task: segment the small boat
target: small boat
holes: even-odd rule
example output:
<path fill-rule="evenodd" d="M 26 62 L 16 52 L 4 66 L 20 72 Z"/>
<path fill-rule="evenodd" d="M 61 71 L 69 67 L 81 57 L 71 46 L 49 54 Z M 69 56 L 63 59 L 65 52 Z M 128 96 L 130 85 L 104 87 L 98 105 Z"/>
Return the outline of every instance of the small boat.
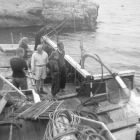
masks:
<path fill-rule="evenodd" d="M 40 95 L 34 91 L 34 83 L 33 79 L 29 78 L 28 81 L 31 90 L 26 92 L 20 91 L 14 87 L 14 91 L 19 94 L 24 92 L 23 97 L 25 94 L 27 99 L 25 99 L 19 106 L 20 100 L 17 101 L 17 105 L 16 109 L 12 106 L 7 103 L 11 100 L 3 101 L 4 94 L 3 93 L 0 102 L 3 106 L 1 110 L 0 119 L 1 117 L 0 126 L 0 136 L 1 140 L 13 139 L 16 140 L 43 140 L 41 139 L 47 140 L 46 135 L 46 126 L 50 118 L 50 114 L 56 113 L 55 111 L 61 107 L 60 112 L 62 108 L 64 108 L 71 111 L 75 113 L 76 112 L 75 116 L 80 120 L 78 125 L 85 125 L 91 128 L 98 128 L 98 132 L 105 129 L 105 133 L 99 133 L 103 138 L 98 139 L 113 140 L 117 139 L 121 140 L 125 139 L 130 140 L 135 140 L 138 135 L 139 129 L 139 115 L 132 107 L 129 101 L 131 96 L 135 96 L 136 92 L 134 88 L 134 76 L 135 72 L 133 70 L 121 71 L 116 74 L 114 74 L 110 71 L 107 73 L 98 74 L 94 75 L 91 74 L 72 58 L 68 55 L 65 55 L 65 58 L 67 70 L 67 79 L 66 88 L 64 93 L 59 93 L 56 99 L 49 98 L 51 82 L 49 75 L 46 79 L 44 88 L 47 94 Z M 58 47 L 48 36 L 43 36 L 44 39 L 49 46 L 54 50 Z M 14 53 L 17 46 L 13 44 L 12 52 L 10 47 L 5 47 L 4 53 L 10 52 Z M 63 133 L 66 135 L 74 135 L 78 133 L 76 128 L 76 130 L 69 133 Z M 9 81 L 2 76 L 0 76 L 0 84 L 5 81 Z M 5 82 L 10 88 L 11 91 L 13 88 L 9 82 Z M 84 54 L 84 60 L 87 57 L 91 57 L 91 55 Z M 7 91 L 11 97 L 14 97 L 14 94 L 10 94 L 13 92 Z M 99 58 L 98 60 L 102 66 L 105 66 Z M 5 90 L 4 88 L 1 88 L 1 92 Z M 11 105 L 15 104 L 13 100 Z M 95 135 L 94 137 L 88 139 L 95 139 Z M 129 92 L 130 97 L 126 94 Z M 29 48 L 33 48 L 32 44 Z M 6 119 L 10 119 L 9 123 Z M 57 137 L 56 139 L 63 139 Z M 12 111 L 12 107 L 15 109 Z M 53 128 L 53 133 L 55 131 Z M 85 133 L 89 133 L 89 131 Z"/>

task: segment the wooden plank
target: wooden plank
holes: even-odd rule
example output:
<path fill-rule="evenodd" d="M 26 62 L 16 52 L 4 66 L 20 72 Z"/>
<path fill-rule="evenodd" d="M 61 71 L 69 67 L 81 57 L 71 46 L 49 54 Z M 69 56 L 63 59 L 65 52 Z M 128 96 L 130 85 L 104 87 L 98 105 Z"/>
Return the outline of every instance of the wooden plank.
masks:
<path fill-rule="evenodd" d="M 4 90 L 0 91 L 0 93 L 11 92 L 18 92 L 15 90 Z M 19 90 L 23 92 L 32 91 L 32 89 L 28 89 L 24 90 Z"/>
<path fill-rule="evenodd" d="M 6 52 L 16 52 L 16 50 L 19 46 L 19 44 L 0 44 L 0 47 Z M 29 47 L 29 49 L 34 50 L 34 45 L 28 45 Z"/>
<path fill-rule="evenodd" d="M 125 71 L 122 71 L 118 72 L 118 75 L 122 77 L 127 76 L 134 76 L 135 75 L 135 71 L 133 70 L 129 70 Z M 103 79 L 109 79 L 113 77 L 108 73 L 104 73 L 103 75 Z M 95 74 L 97 75 L 93 75 L 95 81 L 96 80 L 100 80 L 102 76 L 101 74 Z"/>
<path fill-rule="evenodd" d="M 0 66 L 0 69 L 10 69 L 11 68 L 10 64 L 9 66 Z"/>
<path fill-rule="evenodd" d="M 113 131 L 114 130 L 123 128 L 133 125 L 137 124 L 139 122 L 138 117 L 132 117 L 128 118 L 124 120 L 119 121 L 108 124 L 107 123 L 107 127 L 109 128 L 109 130 Z"/>
<path fill-rule="evenodd" d="M 119 131 L 113 132 L 113 134 L 117 140 L 136 140 L 136 136 L 137 130 L 135 126 L 131 126 L 133 127 L 128 127 Z"/>
<path fill-rule="evenodd" d="M 7 102 L 7 100 L 5 96 L 4 95 L 0 101 L 0 114 L 1 114 Z"/>
<path fill-rule="evenodd" d="M 65 55 L 65 59 L 72 65 L 70 66 L 73 66 L 75 70 L 77 70 L 85 79 L 87 76 L 91 76 L 91 74 L 84 69 L 81 69 L 81 66 L 72 58 L 68 55 Z"/>
<path fill-rule="evenodd" d="M 106 106 L 102 106 L 98 109 L 97 114 L 101 114 L 107 112 L 113 111 L 119 109 L 123 107 L 122 105 L 116 104 L 112 105 L 114 104 L 110 104 Z"/>
<path fill-rule="evenodd" d="M 24 92 L 22 92 L 11 83 L 7 80 L 1 75 L 0 74 L 0 78 L 12 88 L 20 95 L 22 95 L 20 96 L 26 98 L 26 96 L 22 93 Z"/>
<path fill-rule="evenodd" d="M 10 124 L 14 124 L 13 125 L 18 127 L 19 129 L 21 124 L 21 123 L 16 122 L 12 121 L 0 121 L 0 125 L 6 126 L 7 124 L 9 127 Z"/>
<path fill-rule="evenodd" d="M 60 100 L 68 98 L 76 97 L 77 95 L 77 93 L 72 93 L 70 94 L 58 95 L 56 95 L 58 100 Z"/>

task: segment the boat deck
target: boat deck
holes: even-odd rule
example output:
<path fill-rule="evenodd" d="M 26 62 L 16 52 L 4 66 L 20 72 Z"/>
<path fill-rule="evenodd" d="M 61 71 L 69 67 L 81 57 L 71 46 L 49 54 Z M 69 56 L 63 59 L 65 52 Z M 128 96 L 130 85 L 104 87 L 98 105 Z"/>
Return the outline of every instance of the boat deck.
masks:
<path fill-rule="evenodd" d="M 119 94 L 120 89 L 118 88 L 118 84 L 113 82 L 112 77 L 110 74 L 103 74 L 103 81 L 104 79 L 103 84 L 97 83 L 101 81 L 102 75 L 102 74 L 96 75 L 92 75 L 85 70 L 86 69 L 81 69 L 80 65 L 71 58 L 70 56 L 66 55 L 65 58 L 67 65 L 69 69 L 68 74 L 70 74 L 75 78 L 68 79 L 67 83 L 68 82 L 72 82 L 66 84 L 66 87 L 64 92 L 60 92 L 57 94 L 56 99 L 61 100 L 62 100 L 66 103 L 64 104 L 66 109 L 72 109 L 80 112 L 84 111 L 87 112 L 86 117 L 90 117 L 97 116 L 97 119 L 102 122 L 105 123 L 110 130 L 113 131 L 137 124 L 139 120 L 139 115 L 135 113 L 134 106 L 123 106 L 119 104 L 119 100 L 116 100 Z M 34 106 L 34 102 L 37 104 L 38 101 L 41 103 L 40 100 L 37 100 L 36 101 L 34 97 L 39 97 L 43 102 L 47 98 L 52 98 L 51 93 L 51 84 L 46 84 L 45 83 L 44 88 L 45 93 L 36 93 L 36 95 L 34 96 L 31 91 L 28 96 L 33 96 L 29 99 L 31 99 Z M 130 89 L 133 89 L 133 84 L 134 72 L 132 71 L 122 72 L 118 73 L 120 76 L 124 78 L 123 80 L 127 82 Z M 101 85 L 101 89 L 98 92 L 100 96 L 97 96 L 99 100 L 95 100 L 95 98 L 91 101 L 92 105 L 84 106 L 83 107 L 83 102 L 89 99 L 90 99 L 90 92 L 96 93 L 95 91 L 100 87 Z M 84 93 L 79 95 L 81 95 L 81 97 L 77 96 L 76 88 L 77 88 L 75 84 L 74 83 L 76 77 L 81 83 L 85 80 L 85 82 L 89 82 L 86 86 L 86 84 L 82 86 L 80 85 L 81 87 L 81 91 Z M 34 91 L 34 81 L 29 75 L 28 80 L 29 89 Z M 10 69 L 4 70 L 6 69 L 4 69 L 1 74 L 5 77 L 6 77 L 12 74 L 8 72 Z M 9 49 L 5 50 L 8 53 L 12 53 L 16 50 L 13 51 L 14 46 L 13 44 L 13 49 L 9 44 Z M 101 100 L 102 95 L 107 98 L 105 100 Z M 107 99 L 108 95 L 110 95 L 110 99 L 112 103 Z M 93 86 L 92 91 L 90 85 L 92 82 Z M 2 57 L 2 58 L 6 58 L 9 60 L 7 54 L 6 57 Z M 53 44 L 54 48 L 56 45 Z M 53 42 L 51 42 L 51 47 Z M 4 60 L 4 65 L 6 65 Z M 47 109 L 46 112 L 48 111 Z M 92 116 L 87 116 L 90 115 Z"/>
<path fill-rule="evenodd" d="M 76 90 L 76 86 L 75 85 L 71 83 L 67 83 L 65 88 L 64 91 L 65 92 L 61 92 L 57 93 L 56 98 L 59 99 L 63 99 L 73 97 L 77 95 Z M 39 94 L 41 99 L 42 100 L 48 97 L 49 96 L 51 96 L 51 84 L 45 84 L 44 87 L 44 89 L 43 89 L 45 93 L 43 93 Z"/>

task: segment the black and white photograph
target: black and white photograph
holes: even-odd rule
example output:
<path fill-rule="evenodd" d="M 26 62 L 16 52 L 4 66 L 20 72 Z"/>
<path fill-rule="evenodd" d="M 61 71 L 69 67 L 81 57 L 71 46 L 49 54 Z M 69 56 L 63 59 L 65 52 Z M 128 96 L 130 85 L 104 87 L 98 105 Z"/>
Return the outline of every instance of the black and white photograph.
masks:
<path fill-rule="evenodd" d="M 140 0 L 0 0 L 0 140 L 140 140 Z"/>

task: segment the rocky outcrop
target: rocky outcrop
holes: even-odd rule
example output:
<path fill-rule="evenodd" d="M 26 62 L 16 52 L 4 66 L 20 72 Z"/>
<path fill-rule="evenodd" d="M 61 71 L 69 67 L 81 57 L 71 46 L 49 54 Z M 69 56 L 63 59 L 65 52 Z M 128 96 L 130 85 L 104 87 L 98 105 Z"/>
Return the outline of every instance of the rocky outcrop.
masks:
<path fill-rule="evenodd" d="M 41 18 L 40 16 L 33 15 L 27 12 L 29 11 L 27 10 L 38 7 L 41 9 L 42 5 L 40 1 L 34 0 L 35 1 L 29 0 L 5 0 L 7 1 L 3 0 L 0 0 L 0 26 L 1 28 L 10 27 L 23 27 L 27 26 L 40 25 L 44 24 L 44 23 Z"/>
<path fill-rule="evenodd" d="M 26 26 L 43 25 L 47 24 L 51 26 L 54 26 L 59 24 L 65 20 L 64 25 L 63 23 L 63 28 L 73 28 L 74 30 L 83 28 L 87 28 L 94 29 L 95 27 L 96 21 L 98 14 L 98 10 L 99 6 L 93 2 L 92 2 L 88 0 L 33 0 L 14 0 L 10 0 L 4 1 L 6 0 L 0 0 L 0 27 L 21 27 Z"/>
<path fill-rule="evenodd" d="M 76 29 L 77 28 L 85 28 L 94 29 L 95 27 L 96 21 L 98 14 L 98 10 L 99 6 L 95 3 L 91 1 L 87 0 L 54 0 L 44 0 L 44 8 L 43 13 L 42 13 L 46 22 L 55 23 L 59 23 L 65 19 L 66 20 L 67 20 L 64 25 L 65 27 L 70 28 Z"/>

